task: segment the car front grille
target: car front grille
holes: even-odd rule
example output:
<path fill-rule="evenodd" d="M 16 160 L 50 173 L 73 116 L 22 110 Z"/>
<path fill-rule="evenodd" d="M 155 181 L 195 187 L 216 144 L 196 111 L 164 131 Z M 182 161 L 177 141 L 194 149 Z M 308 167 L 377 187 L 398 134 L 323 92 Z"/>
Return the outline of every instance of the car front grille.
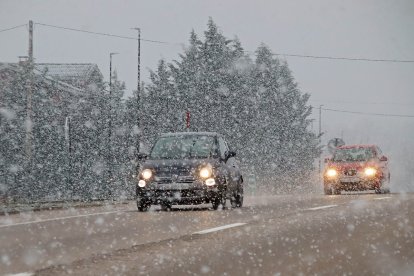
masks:
<path fill-rule="evenodd" d="M 344 173 L 345 176 L 356 176 L 357 174 L 357 170 L 353 169 L 348 169 L 350 170 L 345 170 Z"/>
<path fill-rule="evenodd" d="M 183 168 L 170 167 L 166 167 L 164 168 L 160 168 L 156 170 L 154 182 L 159 184 L 178 183 L 192 183 L 196 180 L 194 176 L 194 172 L 192 168 L 188 168 L 182 167 Z"/>
<path fill-rule="evenodd" d="M 154 182 L 158 184 L 162 184 L 179 183 L 193 183 L 196 179 L 192 176 L 178 176 L 176 177 L 172 176 L 170 177 L 155 177 Z"/>
<path fill-rule="evenodd" d="M 193 172 L 192 171 L 191 169 L 187 168 L 159 168 L 161 169 L 157 169 L 156 174 L 159 177 L 171 177 L 175 175 L 178 176 L 191 176 Z"/>

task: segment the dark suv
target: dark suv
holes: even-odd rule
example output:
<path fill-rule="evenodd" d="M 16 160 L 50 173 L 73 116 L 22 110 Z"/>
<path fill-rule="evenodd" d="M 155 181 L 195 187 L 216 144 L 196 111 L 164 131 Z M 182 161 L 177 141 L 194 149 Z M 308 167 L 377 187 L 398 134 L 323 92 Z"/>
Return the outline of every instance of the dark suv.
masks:
<path fill-rule="evenodd" d="M 208 132 L 186 132 L 182 133 L 170 133 L 161 135 L 155 143 L 149 155 L 139 154 L 139 159 L 146 159 L 139 171 L 136 191 L 138 211 L 145 211 L 153 204 L 160 204 L 163 210 L 170 209 L 173 204 L 184 205 L 211 203 L 215 211 L 221 203 L 225 208 L 226 199 L 230 199 L 232 207 L 241 207 L 243 203 L 243 179 L 235 158 L 236 153 L 230 150 L 224 138 L 220 134 Z"/>

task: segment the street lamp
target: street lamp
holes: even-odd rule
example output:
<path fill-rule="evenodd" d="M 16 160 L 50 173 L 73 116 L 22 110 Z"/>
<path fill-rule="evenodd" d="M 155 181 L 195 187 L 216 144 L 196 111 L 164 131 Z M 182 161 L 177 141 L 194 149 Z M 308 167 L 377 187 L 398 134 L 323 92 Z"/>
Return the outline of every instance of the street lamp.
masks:
<path fill-rule="evenodd" d="M 138 39 L 137 57 L 137 104 L 137 112 L 136 110 L 137 116 L 137 125 L 139 131 L 140 123 L 140 113 L 139 115 L 140 109 L 140 88 L 141 90 L 140 83 L 140 59 L 141 51 L 140 47 L 141 41 L 141 30 L 139 27 L 131 28 L 139 33 L 138 34 L 137 41 Z M 137 139 L 137 153 L 139 153 L 140 149 L 140 139 L 139 132 L 138 130 Z"/>
<path fill-rule="evenodd" d="M 141 29 L 137 27 L 133 28 L 130 29 L 135 30 L 138 32 L 138 36 L 137 41 L 138 41 L 138 45 L 137 54 L 138 52 L 137 61 L 137 67 L 138 65 L 137 72 L 137 90 L 139 93 L 140 89 L 140 56 L 141 52 L 140 48 L 141 36 Z"/>
<path fill-rule="evenodd" d="M 109 112 L 109 120 L 108 139 L 108 151 L 109 149 L 108 156 L 108 160 L 109 164 L 108 169 L 109 181 L 112 182 L 112 146 L 111 142 L 112 130 L 112 56 L 120 53 L 112 52 L 108 55 L 110 55 L 110 69 L 109 88 L 109 102 L 108 106 Z"/>

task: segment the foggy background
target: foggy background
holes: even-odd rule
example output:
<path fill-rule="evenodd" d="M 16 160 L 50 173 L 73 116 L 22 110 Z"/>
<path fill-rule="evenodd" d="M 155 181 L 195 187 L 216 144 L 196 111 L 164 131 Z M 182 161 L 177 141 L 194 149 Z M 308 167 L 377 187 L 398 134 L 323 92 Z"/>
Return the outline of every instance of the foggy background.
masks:
<path fill-rule="evenodd" d="M 162 43 L 141 41 L 141 81 L 148 82 L 148 69 L 155 70 L 158 60 L 163 58 L 169 61 L 176 59 L 187 43 L 190 31 L 194 29 L 200 35 L 205 29 L 210 15 L 226 37 L 238 37 L 246 51 L 252 54 L 262 41 L 275 52 L 273 53 L 375 59 L 406 60 L 414 61 L 414 1 L 242 1 L 238 0 L 222 1 L 217 0 L 203 1 L 186 0 L 162 1 L 26 1 L 0 0 L 0 30 L 27 23 L 31 18 L 34 22 L 131 37 L 136 37 L 138 33 L 130 28 L 141 27 L 142 39 L 155 40 Z M 346 111 L 414 116 L 414 62 L 401 63 L 335 60 L 293 57 L 281 55 L 288 63 L 302 91 L 311 94 L 310 102 L 313 106 Z M 345 113 L 322 110 L 323 145 L 332 137 L 343 137 L 346 143 L 377 143 L 390 159 L 392 184 L 393 191 L 414 191 L 414 117 L 396 117 Z M 118 73 L 119 79 L 125 81 L 129 95 L 136 88 L 137 62 L 137 41 L 92 35 L 35 25 L 34 34 L 34 56 L 37 63 L 97 63 L 107 82 L 109 78 L 109 52 L 121 53 L 113 57 L 113 66 Z M 27 27 L 0 33 L 0 62 L 18 62 L 18 56 L 27 55 L 28 37 Z M 318 132 L 318 110 L 315 108 L 313 130 Z"/>

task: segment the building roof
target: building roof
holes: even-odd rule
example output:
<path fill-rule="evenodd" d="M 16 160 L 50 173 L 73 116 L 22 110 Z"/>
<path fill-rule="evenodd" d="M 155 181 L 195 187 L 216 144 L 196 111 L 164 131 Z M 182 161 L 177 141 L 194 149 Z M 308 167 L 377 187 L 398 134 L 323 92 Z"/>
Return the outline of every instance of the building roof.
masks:
<path fill-rule="evenodd" d="M 97 65 L 93 64 L 85 63 L 36 63 L 35 66 L 38 70 L 43 71 L 47 70 L 47 74 L 53 77 L 64 78 L 84 78 L 88 76 L 96 69 Z"/>
<path fill-rule="evenodd" d="M 219 136 L 221 135 L 215 132 L 176 132 L 174 133 L 163 133 L 160 135 L 161 137 L 170 136 Z"/>
<path fill-rule="evenodd" d="M 372 144 L 355 144 L 353 145 L 346 145 L 338 147 L 338 149 L 343 149 L 360 148 L 371 148 L 376 146 Z"/>
<path fill-rule="evenodd" d="M 97 80 L 95 78 L 103 79 L 101 72 L 96 64 L 86 63 L 36 63 L 35 66 L 39 71 L 46 72 L 47 75 L 51 77 L 73 85 L 77 87 L 83 88 L 84 85 L 91 82 L 95 82 Z"/>
<path fill-rule="evenodd" d="M 81 94 L 82 90 L 74 86 L 59 79 L 54 78 L 48 74 L 44 76 L 42 71 L 35 67 L 33 71 L 34 75 L 39 79 L 41 79 L 45 82 L 51 84 L 56 84 L 59 88 L 72 93 L 77 94 Z M 0 61 L 0 71 L 5 70 L 9 70 L 14 72 L 18 72 L 21 68 L 19 64 L 15 63 L 1 63 Z"/>
<path fill-rule="evenodd" d="M 16 70 L 18 69 L 18 65 L 15 63 L 8 63 L 0 62 L 0 70 L 8 69 L 11 70 Z"/>

